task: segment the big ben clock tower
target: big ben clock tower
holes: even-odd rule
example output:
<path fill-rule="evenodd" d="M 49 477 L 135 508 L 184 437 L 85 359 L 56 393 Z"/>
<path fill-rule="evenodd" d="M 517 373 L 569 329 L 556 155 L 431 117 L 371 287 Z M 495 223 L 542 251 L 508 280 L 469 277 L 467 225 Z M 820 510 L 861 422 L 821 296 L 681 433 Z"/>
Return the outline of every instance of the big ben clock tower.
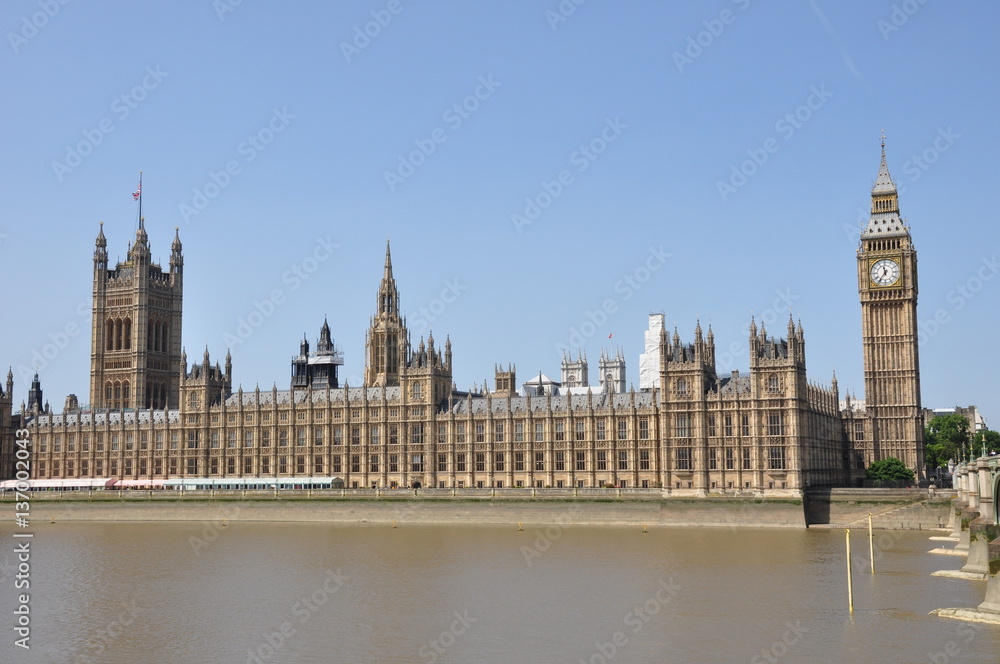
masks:
<path fill-rule="evenodd" d="M 866 415 L 866 432 L 871 438 L 864 446 L 866 464 L 889 457 L 898 458 L 920 478 L 924 477 L 924 444 L 920 395 L 917 302 L 917 256 L 907 226 L 900 217 L 897 190 L 887 167 L 883 134 L 881 164 L 871 195 L 871 218 L 861 234 L 858 252 L 858 282 L 862 313 Z"/>

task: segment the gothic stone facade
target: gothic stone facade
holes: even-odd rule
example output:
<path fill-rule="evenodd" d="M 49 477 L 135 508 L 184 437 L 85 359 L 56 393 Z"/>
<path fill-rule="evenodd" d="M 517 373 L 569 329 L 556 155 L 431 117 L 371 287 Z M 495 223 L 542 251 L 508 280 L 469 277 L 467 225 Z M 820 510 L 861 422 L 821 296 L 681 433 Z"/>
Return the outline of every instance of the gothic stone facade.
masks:
<path fill-rule="evenodd" d="M 289 390 L 232 390 L 232 358 L 212 365 L 207 348 L 201 362 L 189 365 L 180 344 L 182 254 L 179 237 L 174 239 L 168 273 L 149 263 L 148 238 L 141 222 L 127 261 L 108 271 L 103 231 L 97 237 L 90 407 L 81 410 L 71 398 L 61 414 L 43 404 L 38 383 L 19 417 L 12 414 L 11 378 L 0 402 L 2 475 L 13 476 L 13 428 L 23 426 L 32 433 L 34 478 L 119 478 L 135 484 L 170 478 L 260 478 L 262 484 L 297 477 L 335 477 L 354 488 L 406 486 L 457 487 L 659 487 L 682 493 L 741 489 L 798 491 L 809 485 L 844 485 L 855 481 L 862 467 L 883 455 L 897 455 L 922 472 L 918 373 L 915 336 L 916 260 L 909 234 L 900 221 L 883 151 L 882 167 L 872 195 L 872 218 L 858 253 L 868 409 L 840 409 L 837 385 L 821 386 L 806 380 L 804 328 L 789 320 L 784 338 L 777 338 L 751 322 L 749 338 L 750 373 L 716 374 L 714 333 L 696 326 L 690 343 L 659 328 L 659 384 L 639 391 L 621 389 L 624 378 L 586 386 L 586 361 L 564 358 L 564 385 L 539 377 L 517 389 L 514 367 L 496 369 L 495 390 L 456 391 L 453 381 L 451 339 L 440 349 L 432 336 L 414 348 L 403 320 L 388 247 L 366 345 L 365 386 L 339 386 L 336 369 L 343 363 L 324 322 L 315 354 L 304 340 L 293 363 Z"/>

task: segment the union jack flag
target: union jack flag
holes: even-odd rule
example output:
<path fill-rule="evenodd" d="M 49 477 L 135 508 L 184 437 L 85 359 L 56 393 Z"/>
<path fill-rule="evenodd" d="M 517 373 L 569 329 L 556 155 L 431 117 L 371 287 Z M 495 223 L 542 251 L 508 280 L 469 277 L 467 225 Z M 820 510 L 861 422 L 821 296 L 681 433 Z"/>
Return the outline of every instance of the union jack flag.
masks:
<path fill-rule="evenodd" d="M 137 188 L 133 193 L 133 200 L 137 200 L 140 198 L 141 194 L 141 179 Z"/>

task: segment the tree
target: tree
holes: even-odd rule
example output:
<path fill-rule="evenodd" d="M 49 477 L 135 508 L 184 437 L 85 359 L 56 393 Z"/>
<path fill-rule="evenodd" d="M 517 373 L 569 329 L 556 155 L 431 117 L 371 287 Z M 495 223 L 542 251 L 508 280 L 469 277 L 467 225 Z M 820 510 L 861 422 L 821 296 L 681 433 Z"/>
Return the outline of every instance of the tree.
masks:
<path fill-rule="evenodd" d="M 1000 450 L 1000 433 L 992 430 L 983 430 L 976 432 L 973 441 L 974 447 L 977 451 L 977 454 L 981 452 L 984 442 L 987 453 Z"/>
<path fill-rule="evenodd" d="M 936 468 L 946 466 L 949 460 L 958 460 L 961 455 L 962 447 L 970 441 L 970 428 L 968 419 L 960 414 L 953 413 L 949 415 L 934 417 L 925 429 L 925 453 L 927 465 L 931 468 Z"/>
<path fill-rule="evenodd" d="M 866 472 L 867 479 L 873 482 L 877 485 L 885 485 L 889 484 L 896 485 L 900 484 L 911 485 L 914 483 L 914 474 L 912 470 L 908 468 L 899 459 L 892 457 L 873 462 L 868 468 Z"/>

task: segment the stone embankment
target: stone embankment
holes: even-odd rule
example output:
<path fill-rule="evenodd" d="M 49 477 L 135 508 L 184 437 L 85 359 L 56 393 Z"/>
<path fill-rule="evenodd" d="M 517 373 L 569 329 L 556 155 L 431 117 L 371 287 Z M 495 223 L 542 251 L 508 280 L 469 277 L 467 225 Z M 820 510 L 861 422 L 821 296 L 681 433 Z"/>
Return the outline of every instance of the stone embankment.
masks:
<path fill-rule="evenodd" d="M 196 521 L 229 520 L 297 522 L 463 524 L 535 524 L 624 525 L 692 527 L 766 528 L 845 527 L 857 524 L 872 511 L 876 528 L 925 530 L 947 526 L 951 511 L 951 497 L 917 490 L 888 490 L 812 489 L 804 495 L 796 492 L 716 493 L 708 495 L 636 489 L 580 490 L 538 489 L 505 490 L 475 489 L 453 490 L 423 489 L 415 490 L 237 491 L 101 491 L 31 492 L 32 519 L 63 521 Z M 15 499 L 11 491 L 0 498 L 5 503 Z"/>
<path fill-rule="evenodd" d="M 940 530 L 949 527 L 955 491 L 933 491 L 913 489 L 839 489 L 811 489 L 806 494 L 806 519 L 810 526 L 825 526 L 833 528 L 867 527 L 869 513 L 872 514 L 873 527 L 877 529 L 904 530 Z"/>

